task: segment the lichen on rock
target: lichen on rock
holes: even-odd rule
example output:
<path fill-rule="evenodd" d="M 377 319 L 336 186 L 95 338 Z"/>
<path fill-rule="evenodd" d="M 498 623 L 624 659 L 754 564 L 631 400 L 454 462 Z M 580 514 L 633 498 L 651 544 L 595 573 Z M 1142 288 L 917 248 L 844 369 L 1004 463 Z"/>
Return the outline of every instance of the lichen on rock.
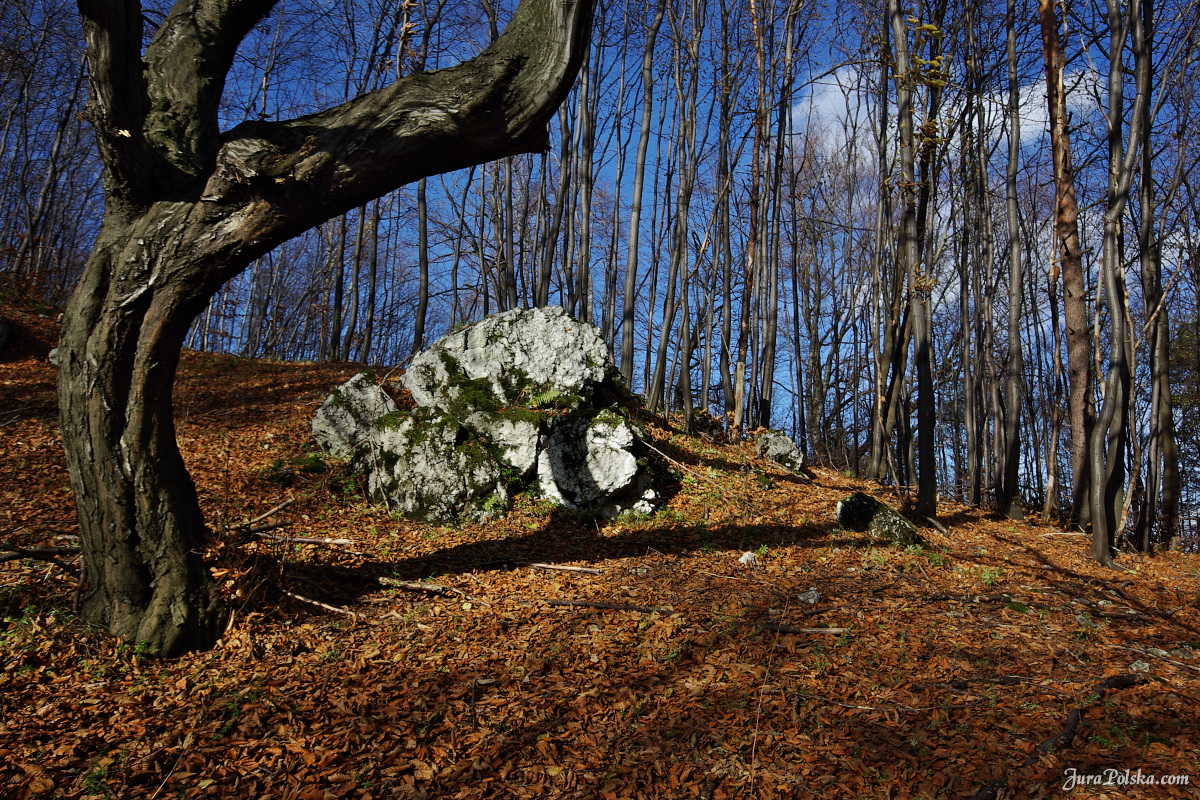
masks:
<path fill-rule="evenodd" d="M 890 507 L 862 492 L 856 492 L 848 497 L 838 502 L 835 513 L 836 520 L 843 528 L 858 532 L 865 532 L 874 541 L 894 544 L 900 547 L 907 547 L 922 542 L 914 524 Z"/>
<path fill-rule="evenodd" d="M 805 459 L 804 454 L 792 439 L 780 431 L 772 430 L 766 430 L 756 435 L 754 444 L 757 455 L 768 458 L 794 472 L 801 472 L 805 467 Z"/>
<path fill-rule="evenodd" d="M 405 516 L 434 521 L 487 518 L 507 510 L 514 494 L 527 488 L 563 506 L 609 517 L 630 510 L 648 514 L 661 500 L 664 471 L 641 441 L 641 435 L 619 407 L 597 405 L 612 398 L 632 399 L 611 363 L 598 328 L 571 318 L 560 308 L 510 310 L 450 334 L 414 358 L 402 381 L 418 406 L 412 412 L 399 409 L 367 373 L 354 377 L 327 398 L 312 425 L 315 438 L 328 453 L 351 461 L 352 468 L 367 475 L 369 490 Z"/>

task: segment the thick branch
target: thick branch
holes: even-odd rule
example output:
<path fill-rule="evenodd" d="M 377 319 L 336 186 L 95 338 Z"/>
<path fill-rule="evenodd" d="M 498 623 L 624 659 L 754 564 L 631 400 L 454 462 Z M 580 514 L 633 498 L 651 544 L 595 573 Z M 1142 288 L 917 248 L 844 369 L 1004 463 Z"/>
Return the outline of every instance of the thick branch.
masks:
<path fill-rule="evenodd" d="M 192 0 L 176 3 L 147 48 L 145 55 L 149 108 L 145 122 L 145 137 L 161 158 L 189 178 L 209 173 L 219 144 L 218 110 L 226 78 L 240 43 L 255 25 L 270 12 L 278 0 Z"/>
<path fill-rule="evenodd" d="M 324 112 L 287 121 L 243 123 L 229 132 L 217 158 L 217 166 L 204 191 L 203 199 L 223 205 L 252 202 L 258 224 L 242 228 L 257 241 L 244 243 L 255 250 L 266 249 L 322 221 L 423 177 L 514 154 L 545 149 L 547 122 L 568 92 L 585 52 L 591 14 L 591 0 L 525 0 L 518 9 L 502 36 L 478 57 L 452 68 L 413 75 Z M 282 205 L 294 206 L 276 220 L 270 218 Z M 254 203 L 257 195 L 267 204 Z"/>

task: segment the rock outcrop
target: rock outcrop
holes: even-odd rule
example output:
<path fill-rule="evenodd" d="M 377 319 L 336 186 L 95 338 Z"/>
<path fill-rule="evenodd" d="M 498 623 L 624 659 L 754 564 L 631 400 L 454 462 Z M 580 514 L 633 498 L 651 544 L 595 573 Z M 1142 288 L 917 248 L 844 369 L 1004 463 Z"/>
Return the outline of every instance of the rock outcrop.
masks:
<path fill-rule="evenodd" d="M 805 458 L 803 453 L 791 438 L 780 431 L 772 430 L 766 430 L 756 436 L 754 444 L 756 454 L 768 458 L 790 470 L 799 473 L 805 468 Z"/>
<path fill-rule="evenodd" d="M 837 504 L 835 515 L 838 523 L 844 528 L 858 532 L 865 532 L 872 540 L 882 544 L 894 544 L 900 547 L 908 547 L 922 542 L 915 525 L 889 506 L 861 492 L 856 492 Z"/>
<path fill-rule="evenodd" d="M 443 338 L 415 358 L 401 380 L 417 407 L 403 411 L 368 372 L 356 376 L 333 392 L 318 411 L 312 433 L 323 449 L 367 475 L 369 491 L 403 515 L 424 520 L 484 519 L 507 510 L 514 492 L 526 489 L 566 507 L 612 517 L 625 511 L 650 512 L 660 499 L 663 471 L 627 413 L 637 402 L 622 385 L 597 327 L 573 319 L 560 308 L 505 311 Z"/>

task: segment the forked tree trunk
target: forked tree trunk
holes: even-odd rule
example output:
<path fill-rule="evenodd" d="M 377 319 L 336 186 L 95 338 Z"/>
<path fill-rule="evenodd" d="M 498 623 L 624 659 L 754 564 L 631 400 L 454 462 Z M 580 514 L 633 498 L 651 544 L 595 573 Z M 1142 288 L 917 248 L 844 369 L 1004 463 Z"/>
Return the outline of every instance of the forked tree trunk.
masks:
<path fill-rule="evenodd" d="M 177 447 L 172 414 L 172 387 L 182 343 L 191 322 L 224 282 L 281 242 L 419 177 L 546 146 L 545 123 L 568 91 L 586 48 L 591 4 L 574 0 L 527 0 L 517 9 L 505 35 L 480 56 L 455 68 L 413 76 L 326 111 L 291 121 L 246 123 L 222 135 L 216 125 L 221 89 L 240 40 L 272 7 L 270 0 L 200 0 L 175 5 L 143 54 L 141 4 L 81 1 L 91 84 L 91 116 L 106 169 L 106 213 L 100 234 L 66 314 L 60 341 L 59 400 L 65 449 L 79 516 L 87 582 L 82 595 L 84 617 L 162 657 L 213 645 L 223 629 L 224 610 L 202 557 L 207 532 L 196 492 Z"/>

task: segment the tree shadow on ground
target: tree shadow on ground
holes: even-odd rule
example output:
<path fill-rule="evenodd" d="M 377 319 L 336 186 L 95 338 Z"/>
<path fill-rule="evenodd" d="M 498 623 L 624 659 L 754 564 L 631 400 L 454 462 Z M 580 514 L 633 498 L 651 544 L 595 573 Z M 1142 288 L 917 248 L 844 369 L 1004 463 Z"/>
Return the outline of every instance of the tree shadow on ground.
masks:
<path fill-rule="evenodd" d="M 532 563 L 599 563 L 614 559 L 640 557 L 652 552 L 666 556 L 681 556 L 691 552 L 728 552 L 734 555 L 764 547 L 825 547 L 829 524 L 816 522 L 793 525 L 695 524 L 667 519 L 660 525 L 623 529 L 619 521 L 603 529 L 600 521 L 592 516 L 556 507 L 537 530 L 505 539 L 489 539 L 453 544 L 430 553 L 394 560 L 367 557 L 361 565 L 352 567 L 315 563 L 285 565 L 286 575 L 335 584 L 342 600 L 350 602 L 379 589 L 378 578 L 386 577 L 407 581 L 433 580 L 472 572 L 518 569 Z M 452 530 L 441 535 L 454 535 Z"/>

